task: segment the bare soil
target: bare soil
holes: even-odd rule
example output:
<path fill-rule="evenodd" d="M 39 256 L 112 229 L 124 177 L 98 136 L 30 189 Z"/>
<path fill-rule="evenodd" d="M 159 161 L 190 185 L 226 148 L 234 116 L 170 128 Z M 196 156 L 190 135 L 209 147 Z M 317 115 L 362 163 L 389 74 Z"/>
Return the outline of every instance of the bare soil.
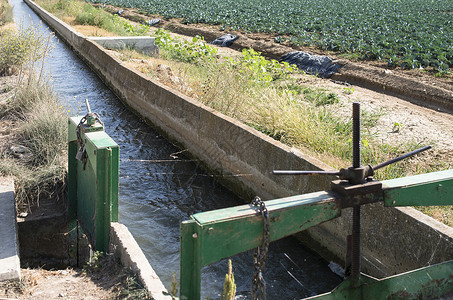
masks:
<path fill-rule="evenodd" d="M 46 270 L 44 269 L 21 269 L 22 281 L 6 281 L 0 282 L 0 299 L 32 299 L 36 300 L 59 299 L 84 299 L 88 300 L 107 299 L 152 299 L 137 283 L 135 279 L 128 270 L 124 269 L 115 258 L 108 256 L 92 266 L 85 269 Z"/>

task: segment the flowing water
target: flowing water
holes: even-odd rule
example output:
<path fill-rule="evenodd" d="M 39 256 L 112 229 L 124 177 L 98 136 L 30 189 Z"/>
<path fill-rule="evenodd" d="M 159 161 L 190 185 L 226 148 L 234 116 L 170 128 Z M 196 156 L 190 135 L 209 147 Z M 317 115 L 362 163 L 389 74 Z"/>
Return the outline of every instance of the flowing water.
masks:
<path fill-rule="evenodd" d="M 105 131 L 120 145 L 119 220 L 128 227 L 140 246 L 154 269 L 169 290 L 173 273 L 179 274 L 179 224 L 193 213 L 244 204 L 242 200 L 220 185 L 215 178 L 200 168 L 196 161 L 189 160 L 184 154 L 184 150 L 178 149 L 153 129 L 129 111 L 103 83 L 58 37 L 54 37 L 53 42 L 55 47 L 45 66 L 55 91 L 59 94 L 63 105 L 68 108 L 68 115 L 85 114 L 85 108 L 80 111 L 81 104 L 87 98 L 93 111 L 99 113 L 105 125 Z M 292 238 L 287 238 L 271 244 L 264 274 L 267 284 L 268 299 L 298 299 L 329 291 L 341 282 L 341 278 L 330 271 L 327 262 Z M 233 258 L 233 270 L 236 280 L 238 298 L 247 298 L 250 294 L 250 281 L 253 269 L 252 256 L 250 252 L 238 255 Z M 218 298 L 227 268 L 226 260 L 203 268 L 202 279 L 203 299 L 208 296 L 212 299 Z M 51 32 L 22 0 L 11 0 L 16 22 L 40 27 L 40 31 Z"/>

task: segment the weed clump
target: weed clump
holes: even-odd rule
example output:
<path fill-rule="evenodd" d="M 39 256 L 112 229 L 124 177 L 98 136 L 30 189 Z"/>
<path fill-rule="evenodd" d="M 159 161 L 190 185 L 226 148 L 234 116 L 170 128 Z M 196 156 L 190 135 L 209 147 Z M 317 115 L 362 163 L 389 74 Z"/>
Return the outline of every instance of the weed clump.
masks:
<path fill-rule="evenodd" d="M 95 282 L 104 282 L 108 279 L 119 283 L 114 286 L 114 291 L 116 295 L 115 299 L 138 299 L 149 300 L 153 299 L 149 292 L 147 290 L 140 282 L 136 275 L 130 270 L 124 268 L 116 255 L 112 254 L 106 254 L 102 252 L 96 251 L 93 256 L 90 262 L 87 263 L 83 268 L 83 273 L 91 278 Z M 108 278 L 104 278 L 107 273 Z"/>
<path fill-rule="evenodd" d="M 9 5 L 8 1 L 3 0 L 1 1 L 0 2 L 0 26 L 2 26 L 5 24 L 13 21 L 13 16 L 12 9 L 11 5 Z"/>
<path fill-rule="evenodd" d="M 16 32 L 9 32 L 1 36 L 0 53 L 2 60 L 0 71 L 4 75 L 18 72 L 17 82 L 12 88 L 14 95 L 2 103 L 0 109 L 0 121 L 13 123 L 15 127 L 12 134 L 8 137 L 8 142 L 3 144 L 0 162 L 0 174 L 14 177 L 16 193 L 16 204 L 18 212 L 28 211 L 34 205 L 39 205 L 40 199 L 51 198 L 57 201 L 62 198 L 65 184 L 66 168 L 66 129 L 67 117 L 57 98 L 42 75 L 43 64 L 46 56 L 52 48 L 49 44 L 51 38 L 41 34 L 37 28 L 31 26 L 27 28 L 22 27 Z M 41 58 L 41 70 L 39 74 L 35 74 L 35 62 Z"/>
<path fill-rule="evenodd" d="M 17 87 L 16 96 L 3 107 L 2 119 L 13 119 L 18 126 L 14 136 L 14 147 L 20 146 L 27 155 L 18 156 L 13 152 L 11 147 L 5 149 L 0 160 L 0 174 L 13 176 L 15 180 L 16 198 L 16 205 L 19 212 L 29 210 L 32 205 L 39 205 L 40 199 L 53 198 L 57 201 L 63 197 L 64 185 L 66 173 L 66 160 L 65 156 L 66 148 L 66 122 L 67 118 L 56 97 L 48 87 L 40 85 L 36 82 L 32 82 L 29 86 L 25 85 Z"/>
<path fill-rule="evenodd" d="M 6 76 L 14 74 L 18 74 L 22 66 L 32 60 L 33 62 L 43 57 L 47 50 L 46 48 L 45 37 L 39 33 L 38 29 L 32 26 L 25 28 L 23 27 L 16 31 L 4 31 L 0 33 L 0 76 Z"/>

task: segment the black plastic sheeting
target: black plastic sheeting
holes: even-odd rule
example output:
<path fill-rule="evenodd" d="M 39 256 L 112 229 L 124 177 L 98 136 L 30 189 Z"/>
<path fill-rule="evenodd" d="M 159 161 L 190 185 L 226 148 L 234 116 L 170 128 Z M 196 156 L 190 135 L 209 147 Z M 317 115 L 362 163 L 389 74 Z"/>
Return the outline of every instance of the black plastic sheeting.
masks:
<path fill-rule="evenodd" d="M 238 39 L 240 37 L 230 34 L 226 34 L 222 36 L 211 42 L 211 44 L 216 45 L 223 47 L 227 47 L 232 45 L 234 41 Z"/>
<path fill-rule="evenodd" d="M 280 58 L 280 62 L 287 62 L 296 65 L 300 69 L 312 75 L 316 75 L 324 78 L 328 78 L 338 71 L 341 66 L 338 64 L 333 62 L 333 60 L 326 56 L 316 55 L 299 51 L 286 54 Z"/>
<path fill-rule="evenodd" d="M 161 19 L 152 19 L 145 22 L 145 24 L 149 26 L 153 26 L 159 23 L 160 23 Z"/>

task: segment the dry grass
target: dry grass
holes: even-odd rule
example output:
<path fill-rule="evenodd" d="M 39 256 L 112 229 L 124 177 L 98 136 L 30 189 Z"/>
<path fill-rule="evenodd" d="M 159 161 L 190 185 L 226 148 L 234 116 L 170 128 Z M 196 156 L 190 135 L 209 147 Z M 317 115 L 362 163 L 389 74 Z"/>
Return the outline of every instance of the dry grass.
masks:
<path fill-rule="evenodd" d="M 13 13 L 12 8 L 8 1 L 6 0 L 0 0 L 0 26 L 2 26 L 6 24 L 6 23 L 10 23 L 13 22 Z"/>
<path fill-rule="evenodd" d="M 4 106 L 1 121 L 14 120 L 16 128 L 13 135 L 9 139 L 8 145 L 3 152 L 0 161 L 0 174 L 13 176 L 15 181 L 17 211 L 28 211 L 32 205 L 38 205 L 41 198 L 54 198 L 56 202 L 63 197 L 64 185 L 66 173 L 66 122 L 67 118 L 63 110 L 59 105 L 58 101 L 49 88 L 34 81 L 29 85 L 24 85 L 17 87 L 16 96 L 11 102 Z M 22 154 L 17 153 L 10 146 L 18 146 L 26 151 Z"/>
<path fill-rule="evenodd" d="M 6 126 L 2 128 L 0 172 L 4 176 L 12 176 L 15 182 L 16 196 L 16 203 L 18 212 L 29 210 L 32 205 L 39 205 L 40 199 L 53 197 L 56 201 L 63 197 L 64 185 L 66 173 L 66 115 L 42 74 L 43 63 L 47 54 L 53 48 L 49 44 L 50 37 L 38 34 L 37 28 L 28 27 L 6 33 L 1 36 L 1 48 L 7 52 L 14 51 L 16 47 L 24 48 L 24 51 L 17 51 L 13 54 L 15 59 L 9 60 L 5 69 L 18 74 L 11 80 L 4 80 L 6 86 L 0 91 L 0 98 L 4 99 L 0 105 L 0 122 Z M 34 63 L 40 58 L 43 60 L 38 64 Z"/>

